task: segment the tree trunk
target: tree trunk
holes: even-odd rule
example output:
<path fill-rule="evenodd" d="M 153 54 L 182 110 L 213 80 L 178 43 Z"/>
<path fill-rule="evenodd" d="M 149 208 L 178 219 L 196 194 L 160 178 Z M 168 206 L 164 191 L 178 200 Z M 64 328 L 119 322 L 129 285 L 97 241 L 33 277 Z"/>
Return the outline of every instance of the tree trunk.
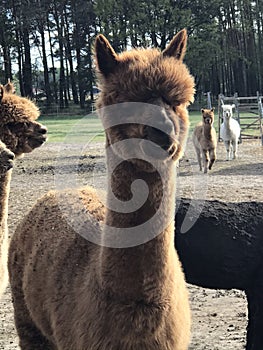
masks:
<path fill-rule="evenodd" d="M 24 49 L 24 57 L 23 72 L 24 90 L 25 96 L 31 98 L 33 97 L 32 82 L 32 72 L 31 55 L 29 38 L 29 34 L 28 29 L 24 27 L 22 36 Z"/>
<path fill-rule="evenodd" d="M 69 25 L 66 13 L 65 15 L 65 30 L 66 36 L 65 34 L 66 40 L 66 46 L 67 58 L 69 65 L 69 74 L 72 92 L 73 100 L 75 104 L 79 104 L 78 94 L 77 89 L 75 78 L 73 63 L 72 51 L 69 34 Z"/>
<path fill-rule="evenodd" d="M 46 96 L 46 102 L 48 106 L 51 104 L 52 100 L 52 96 L 50 86 L 49 77 L 49 73 L 47 59 L 45 41 L 45 36 L 44 31 L 45 30 L 41 29 L 41 42 L 43 59 L 44 75 L 44 80 Z"/>

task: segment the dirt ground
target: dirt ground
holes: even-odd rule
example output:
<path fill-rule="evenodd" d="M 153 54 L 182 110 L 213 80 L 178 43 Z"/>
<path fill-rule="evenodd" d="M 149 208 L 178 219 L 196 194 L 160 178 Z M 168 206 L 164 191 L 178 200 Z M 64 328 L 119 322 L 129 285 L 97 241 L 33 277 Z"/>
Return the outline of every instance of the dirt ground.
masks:
<path fill-rule="evenodd" d="M 105 185 L 104 177 L 105 171 L 104 152 L 102 144 L 73 145 L 64 143 L 60 144 L 48 143 L 21 159 L 17 160 L 13 171 L 9 207 L 9 232 L 11 237 L 17 224 L 38 198 L 50 189 L 66 186 L 76 185 L 81 186 L 88 184 L 104 189 Z M 186 153 L 178 168 L 177 188 L 178 196 L 209 199 L 219 199 L 223 201 L 263 201 L 263 179 L 262 175 L 263 165 L 263 148 L 258 140 L 244 141 L 239 146 L 239 154 L 238 159 L 231 161 L 225 161 L 225 152 L 223 144 L 219 142 L 218 151 L 218 159 L 209 175 L 200 174 L 191 143 L 187 145 Z M 189 350 L 239 350 L 244 349 L 245 343 L 247 315 L 246 301 L 243 293 L 239 291 L 211 290 L 189 285 L 193 321 L 192 332 L 192 342 Z M 13 321 L 13 309 L 10 297 L 10 291 L 9 287 L 0 302 L 1 306 L 0 329 L 0 349 L 11 350 L 19 349 L 17 337 Z"/>

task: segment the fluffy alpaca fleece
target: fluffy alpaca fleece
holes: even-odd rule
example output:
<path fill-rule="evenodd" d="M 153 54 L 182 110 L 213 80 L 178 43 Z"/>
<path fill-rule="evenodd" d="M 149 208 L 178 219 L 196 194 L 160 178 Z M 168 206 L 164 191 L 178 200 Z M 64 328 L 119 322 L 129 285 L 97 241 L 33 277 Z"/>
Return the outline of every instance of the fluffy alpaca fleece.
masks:
<path fill-rule="evenodd" d="M 8 209 L 8 202 L 10 186 L 11 174 L 11 169 L 13 165 L 14 154 L 6 148 L 6 147 L 0 140 L 0 296 L 1 296 L 7 284 L 8 279 L 7 262 L 8 240 L 8 229 L 7 225 Z"/>
<path fill-rule="evenodd" d="M 223 122 L 220 127 L 220 136 L 224 142 L 226 150 L 226 160 L 235 159 L 237 155 L 238 144 L 239 136 L 240 138 L 241 129 L 239 124 L 236 120 L 232 118 L 233 114 L 233 108 L 236 106 L 233 104 L 231 105 L 222 105 L 223 115 Z"/>
<path fill-rule="evenodd" d="M 41 199 L 18 227 L 10 245 L 9 268 L 16 323 L 21 349 L 116 350 L 184 350 L 188 348 L 190 336 L 190 313 L 188 295 L 180 263 L 174 247 L 174 221 L 169 222 L 160 234 L 148 242 L 128 248 L 111 248 L 91 243 L 75 232 L 70 224 L 70 219 L 63 216 L 63 205 L 73 217 L 78 216 L 77 201 L 83 202 L 87 212 L 84 226 L 91 234 L 100 235 L 102 242 L 107 238 L 109 227 L 119 228 L 122 235 L 122 228 L 136 227 L 156 213 L 163 198 L 165 204 L 160 213 L 160 218 L 174 216 L 175 202 L 175 164 L 183 150 L 188 128 L 188 115 L 186 107 L 194 94 L 194 81 L 182 61 L 185 52 L 187 36 L 185 30 L 178 33 L 163 52 L 156 50 L 135 50 L 117 56 L 107 40 L 100 34 L 96 39 L 95 48 L 101 91 L 98 105 L 102 107 L 119 102 L 134 102 L 141 101 L 155 103 L 162 111 L 153 115 L 160 124 L 169 126 L 169 134 L 150 126 L 143 126 L 145 118 L 152 118 L 147 114 L 139 115 L 142 123 L 132 123 L 106 128 L 106 151 L 108 168 L 114 158 L 122 160 L 113 172 L 109 182 L 113 191 L 121 201 L 126 202 L 131 196 L 131 184 L 137 179 L 143 179 L 148 185 L 149 193 L 146 203 L 134 213 L 119 213 L 108 208 L 104 209 L 89 189 L 63 193 L 51 192 Z M 143 145 L 137 150 L 139 159 L 128 159 L 125 148 L 117 149 L 115 154 L 110 153 L 111 146 L 117 141 L 129 139 L 149 140 L 167 151 L 165 158 L 159 162 L 167 177 L 161 179 L 157 170 L 139 158 L 148 150 Z M 115 119 L 115 115 L 106 115 L 100 111 L 103 124 L 106 117 Z M 100 220 L 109 225 L 100 230 Z M 107 204 L 111 204 L 111 196 L 108 192 Z"/>
<path fill-rule="evenodd" d="M 204 173 L 207 173 L 208 169 L 211 170 L 214 163 L 216 159 L 216 155 L 217 139 L 215 128 L 213 127 L 214 119 L 214 108 L 210 109 L 201 109 L 202 115 L 202 121 L 198 124 L 196 126 L 193 133 L 193 142 L 195 149 L 199 166 L 201 172 L 202 170 L 202 162 L 203 160 Z"/>
<path fill-rule="evenodd" d="M 14 95 L 14 89 L 13 85 L 10 81 L 4 86 L 0 85 L 0 138 L 4 143 L 0 142 L 0 218 L 0 297 L 6 287 L 8 274 L 7 269 L 8 235 L 7 224 L 9 191 L 11 176 L 11 170 L 8 170 L 12 165 L 13 156 L 19 156 L 26 152 L 31 152 L 35 147 L 39 147 L 46 140 L 46 128 L 35 121 L 39 114 L 37 107 L 32 102 L 27 99 Z"/>
<path fill-rule="evenodd" d="M 10 150 L 17 156 L 27 153 L 40 146 L 45 142 L 47 130 L 44 126 L 36 121 L 40 114 L 38 107 L 29 99 L 14 94 L 14 87 L 12 88 L 13 84 L 10 82 L 4 86 L 0 85 L 0 139 L 7 147 Z"/>

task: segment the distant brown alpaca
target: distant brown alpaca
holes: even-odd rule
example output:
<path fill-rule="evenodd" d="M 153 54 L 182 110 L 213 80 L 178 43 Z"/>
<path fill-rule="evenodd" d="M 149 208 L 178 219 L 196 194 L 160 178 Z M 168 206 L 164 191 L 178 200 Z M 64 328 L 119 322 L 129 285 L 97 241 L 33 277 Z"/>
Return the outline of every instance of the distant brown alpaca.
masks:
<path fill-rule="evenodd" d="M 216 159 L 216 155 L 217 139 L 216 132 L 213 126 L 214 120 L 214 108 L 210 109 L 201 109 L 202 115 L 202 122 L 198 123 L 194 129 L 193 138 L 193 142 L 197 156 L 198 161 L 201 172 L 202 170 L 202 162 L 203 160 L 204 173 L 207 173 L 208 169 L 211 170 L 214 163 Z"/>
<path fill-rule="evenodd" d="M 187 36 L 183 29 L 173 39 L 168 47 L 162 52 L 155 50 L 135 50 L 117 55 L 105 37 L 100 34 L 96 39 L 95 48 L 101 93 L 98 101 L 99 113 L 106 131 L 106 145 L 107 165 L 109 170 L 114 161 L 120 161 L 109 179 L 107 199 L 108 208 L 104 208 L 91 188 L 75 191 L 51 192 L 41 199 L 18 227 L 12 239 L 9 252 L 9 273 L 15 313 L 15 321 L 21 349 L 98 350 L 186 350 L 189 344 L 190 332 L 190 315 L 188 295 L 180 263 L 174 247 L 174 223 L 175 199 L 175 163 L 182 154 L 188 127 L 188 115 L 186 107 L 193 100 L 194 90 L 194 81 L 182 61 L 185 53 Z M 113 248 L 105 246 L 107 239 L 118 231 L 121 240 L 127 229 L 135 228 L 134 235 L 139 232 L 138 227 L 156 214 L 159 208 L 158 222 L 164 219 L 166 224 L 157 236 L 145 243 L 127 248 Z M 137 178 L 147 182 L 149 192 L 145 204 L 135 211 L 127 213 L 118 212 L 110 208 L 113 202 L 111 192 L 124 204 L 132 198 L 131 186 Z M 141 108 L 130 104 L 128 123 L 107 127 L 107 122 L 116 119 L 124 106 L 120 103 L 113 114 L 105 107 L 123 102 L 143 102 L 151 103 L 151 114 L 145 103 Z M 100 237 L 101 244 L 95 244 L 88 241 L 72 228 L 71 222 L 83 213 L 82 206 L 86 207 L 84 230 L 90 234 Z M 148 142 L 153 143 L 158 156 L 157 163 L 166 176 L 162 177 L 152 164 L 142 159 L 150 152 Z M 130 148 L 114 146 L 127 140 L 134 143 L 136 157 L 130 158 Z M 154 120 L 160 128 L 148 125 Z M 101 228 L 99 221 L 108 225 Z M 153 232 L 156 227 L 149 225 Z M 65 209 L 70 215 L 65 216 Z M 152 231 L 145 232 L 151 236 Z"/>
<path fill-rule="evenodd" d="M 11 79 L 8 79 L 8 81 L 6 85 L 5 84 L 4 88 L 7 93 L 15 93 L 16 91 L 14 84 L 9 80 Z"/>
<path fill-rule="evenodd" d="M 0 141 L 0 297 L 6 287 L 8 274 L 7 271 L 8 233 L 7 224 L 9 190 L 12 170 L 8 171 L 12 166 L 12 162 L 15 155 L 20 155 L 25 152 L 30 152 L 36 147 L 40 146 L 45 140 L 46 129 L 38 123 L 34 121 L 38 116 L 38 111 L 34 104 L 29 100 L 13 95 L 12 83 L 9 80 L 8 87 L 0 85 L 0 138 L 5 144 Z M 4 145 L 7 144 L 8 148 Z"/>

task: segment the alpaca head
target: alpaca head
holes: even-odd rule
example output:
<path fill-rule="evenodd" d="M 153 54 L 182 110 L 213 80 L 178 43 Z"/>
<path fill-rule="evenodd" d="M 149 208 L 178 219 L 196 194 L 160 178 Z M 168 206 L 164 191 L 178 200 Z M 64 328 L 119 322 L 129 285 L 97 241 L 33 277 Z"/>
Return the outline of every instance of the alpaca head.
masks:
<path fill-rule="evenodd" d="M 37 147 L 41 146 L 46 140 L 47 129 L 35 120 L 39 117 L 39 110 L 33 102 L 26 98 L 21 97 L 14 94 L 14 90 L 4 87 L 0 84 L 0 138 L 11 151 L 17 156 L 30 152 Z"/>
<path fill-rule="evenodd" d="M 10 93 L 15 93 L 16 91 L 14 84 L 10 81 L 10 80 L 9 78 L 7 84 L 4 85 L 4 88 L 5 92 Z"/>
<path fill-rule="evenodd" d="M 214 121 L 214 108 L 210 109 L 201 109 L 203 122 L 206 125 L 213 125 Z"/>
<path fill-rule="evenodd" d="M 13 161 L 15 156 L 14 153 L 9 150 L 4 143 L 0 141 L 0 175 L 2 175 L 4 174 L 13 167 Z"/>
<path fill-rule="evenodd" d="M 97 36 L 95 44 L 95 50 L 99 83 L 101 92 L 97 104 L 102 122 L 106 131 L 107 145 L 112 145 L 117 142 L 132 138 L 139 147 L 134 146 L 138 151 L 138 159 L 133 160 L 139 167 L 144 165 L 138 160 L 141 154 L 163 159 L 164 152 L 158 152 L 157 148 L 164 150 L 167 158 L 176 160 L 181 156 L 188 128 L 188 118 L 187 107 L 194 99 L 194 81 L 183 61 L 186 49 L 187 35 L 185 30 L 181 30 L 172 40 L 165 50 L 161 52 L 156 49 L 134 49 L 117 55 L 106 38 L 102 35 Z M 133 145 L 130 141 L 126 148 L 124 142 L 122 147 L 116 147 L 119 158 L 126 159 Z M 157 145 L 149 148 L 149 143 Z M 116 120 L 116 126 L 112 126 Z M 143 142 L 146 140 L 151 142 Z"/>
<path fill-rule="evenodd" d="M 235 104 L 231 104 L 233 105 L 222 105 L 223 117 L 225 121 L 226 119 L 226 121 L 230 119 L 233 115 L 233 108 L 235 108 Z"/>

